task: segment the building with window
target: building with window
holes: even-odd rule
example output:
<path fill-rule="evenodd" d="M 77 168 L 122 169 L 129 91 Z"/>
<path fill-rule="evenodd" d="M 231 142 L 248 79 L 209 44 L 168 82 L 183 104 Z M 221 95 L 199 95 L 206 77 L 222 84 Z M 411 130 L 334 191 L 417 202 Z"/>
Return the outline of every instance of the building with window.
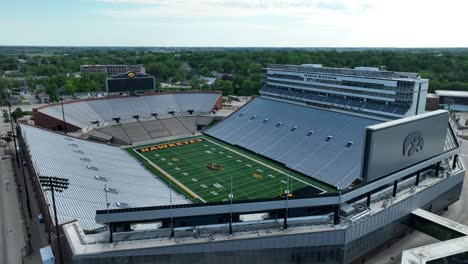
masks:
<path fill-rule="evenodd" d="M 390 120 L 424 113 L 429 80 L 420 78 L 416 73 L 409 73 L 385 71 L 370 67 L 357 67 L 353 69 L 323 67 L 318 64 L 288 65 L 277 65 L 273 64 L 266 67 L 263 82 L 263 87 L 260 91 L 261 95 L 272 99 L 293 101 L 297 103 L 329 109 L 336 111 L 351 113 L 357 115 L 375 118 L 382 120 Z"/>
<path fill-rule="evenodd" d="M 468 92 L 464 91 L 458 91 L 440 90 L 436 90 L 435 92 L 438 98 L 439 109 L 440 108 L 457 111 L 468 111 Z"/>
<path fill-rule="evenodd" d="M 105 73 L 109 76 L 121 74 L 128 72 L 133 72 L 143 74 L 145 74 L 145 68 L 141 65 L 81 65 L 80 68 L 80 72 L 81 74 L 92 73 Z"/>

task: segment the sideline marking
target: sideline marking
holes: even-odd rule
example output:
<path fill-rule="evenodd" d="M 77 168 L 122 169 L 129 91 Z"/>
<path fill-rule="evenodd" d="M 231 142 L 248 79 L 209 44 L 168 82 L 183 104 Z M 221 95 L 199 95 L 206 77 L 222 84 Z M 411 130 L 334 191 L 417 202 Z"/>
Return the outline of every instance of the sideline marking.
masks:
<path fill-rule="evenodd" d="M 151 166 L 178 186 L 189 194 L 193 198 L 198 199 L 205 203 L 208 203 L 198 195 L 189 189 L 184 185 L 181 183 L 176 179 L 166 172 L 161 168 L 142 155 L 134 149 L 133 150 L 133 151 L 148 162 L 150 166 Z"/>
<path fill-rule="evenodd" d="M 276 168 L 257 160 L 250 157 L 239 152 L 217 143 L 207 138 L 203 137 L 206 140 L 210 142 L 226 149 L 237 154 L 242 156 L 255 162 L 269 168 L 282 174 L 290 177 L 305 184 L 306 185 L 311 186 L 323 192 L 319 193 L 322 194 L 327 193 L 327 192 L 319 187 L 316 186 L 308 183 L 291 175 L 284 172 Z"/>

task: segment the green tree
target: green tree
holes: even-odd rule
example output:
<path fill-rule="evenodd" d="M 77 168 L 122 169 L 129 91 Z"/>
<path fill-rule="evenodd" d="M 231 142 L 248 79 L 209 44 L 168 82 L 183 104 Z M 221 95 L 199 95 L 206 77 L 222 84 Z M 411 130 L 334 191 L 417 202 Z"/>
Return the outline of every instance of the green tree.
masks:
<path fill-rule="evenodd" d="M 233 86 L 231 81 L 227 80 L 226 81 L 220 80 L 216 80 L 213 84 L 211 88 L 212 91 L 221 91 L 223 95 L 232 95 L 233 93 Z"/>
<path fill-rule="evenodd" d="M 68 95 L 74 95 L 75 87 L 75 86 L 72 80 L 68 79 L 70 80 L 66 80 L 63 86 L 64 93 Z"/>

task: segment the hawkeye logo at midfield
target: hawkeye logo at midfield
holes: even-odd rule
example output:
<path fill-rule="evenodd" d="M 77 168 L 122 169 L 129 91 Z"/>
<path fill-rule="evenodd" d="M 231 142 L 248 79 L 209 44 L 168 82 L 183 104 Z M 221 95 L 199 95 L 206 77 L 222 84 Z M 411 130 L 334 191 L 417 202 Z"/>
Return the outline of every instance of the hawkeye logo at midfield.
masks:
<path fill-rule="evenodd" d="M 202 138 L 198 138 L 194 139 L 191 139 L 177 142 L 164 144 L 147 147 L 136 149 L 136 151 L 140 153 L 144 153 L 153 151 L 165 149 L 174 147 L 192 144 L 203 142 L 205 140 Z"/>

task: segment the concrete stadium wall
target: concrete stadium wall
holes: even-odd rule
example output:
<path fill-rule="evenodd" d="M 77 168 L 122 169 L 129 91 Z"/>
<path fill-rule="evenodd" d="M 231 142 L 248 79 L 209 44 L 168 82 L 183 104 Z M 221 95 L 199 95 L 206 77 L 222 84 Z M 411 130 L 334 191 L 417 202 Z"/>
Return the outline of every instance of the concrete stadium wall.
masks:
<path fill-rule="evenodd" d="M 262 237 L 239 240 L 234 239 L 222 241 L 192 244 L 184 243 L 174 246 L 107 252 L 93 256 L 75 256 L 74 263 L 109 263 L 121 261 L 128 263 L 225 263 L 347 263 L 358 260 L 373 249 L 402 234 L 407 229 L 402 223 L 412 211 L 418 208 L 430 209 L 434 212 L 440 211 L 447 207 L 458 199 L 461 193 L 464 175 L 464 170 L 459 173 L 447 178 L 443 181 L 388 207 L 383 211 L 341 229 L 338 225 L 335 231 L 312 232 L 299 234 L 286 234 L 273 237 Z"/>
<path fill-rule="evenodd" d="M 58 119 L 38 111 L 38 109 L 34 107 L 33 112 L 33 116 L 35 125 L 41 127 L 56 131 L 60 129 L 57 129 L 63 126 L 63 120 Z M 69 123 L 65 123 L 68 132 L 74 132 L 80 130 L 80 128 Z"/>

